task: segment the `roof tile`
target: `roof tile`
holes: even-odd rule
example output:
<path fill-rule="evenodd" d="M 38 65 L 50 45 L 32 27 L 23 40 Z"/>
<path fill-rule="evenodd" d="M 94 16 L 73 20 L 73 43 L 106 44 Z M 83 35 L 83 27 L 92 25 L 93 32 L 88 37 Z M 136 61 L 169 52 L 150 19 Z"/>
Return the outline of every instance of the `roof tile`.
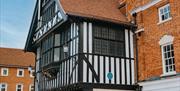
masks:
<path fill-rule="evenodd" d="M 119 0 L 60 0 L 60 4 L 61 3 L 64 10 L 67 14 L 74 15 L 84 16 L 87 17 L 94 18 L 102 20 L 107 19 L 105 20 L 114 21 L 123 22 L 127 22 L 127 18 L 122 14 L 118 8 L 119 4 Z"/>
<path fill-rule="evenodd" d="M 0 48 L 0 65 L 13 66 L 30 66 L 28 65 L 34 66 L 35 61 L 34 54 L 30 52 L 25 52 L 21 49 L 6 48 Z"/>

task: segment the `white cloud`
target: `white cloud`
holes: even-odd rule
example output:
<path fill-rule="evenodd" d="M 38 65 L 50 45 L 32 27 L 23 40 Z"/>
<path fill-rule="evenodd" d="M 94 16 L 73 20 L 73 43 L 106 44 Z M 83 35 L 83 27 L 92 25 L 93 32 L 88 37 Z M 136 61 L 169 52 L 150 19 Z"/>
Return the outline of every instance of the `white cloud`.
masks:
<path fill-rule="evenodd" d="M 22 29 L 17 27 L 18 26 L 14 26 L 11 24 L 7 23 L 3 23 L 2 25 L 1 23 L 0 32 L 0 44 L 1 44 L 0 46 L 3 47 L 18 48 L 24 48 L 26 38 L 27 34 L 27 29 L 26 31 L 22 31 Z"/>

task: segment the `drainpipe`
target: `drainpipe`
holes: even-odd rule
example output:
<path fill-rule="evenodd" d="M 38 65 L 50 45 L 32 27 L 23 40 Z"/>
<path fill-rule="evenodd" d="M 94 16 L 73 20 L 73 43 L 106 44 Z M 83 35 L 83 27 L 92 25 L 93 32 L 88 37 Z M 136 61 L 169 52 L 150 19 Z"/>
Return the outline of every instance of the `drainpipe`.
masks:
<path fill-rule="evenodd" d="M 138 39 L 136 35 L 136 34 L 135 32 L 134 38 L 135 36 L 135 43 L 136 49 L 135 47 L 136 53 L 136 73 L 137 71 L 136 76 L 136 84 L 138 81 L 138 72 L 139 74 L 138 69 L 138 46 L 137 48 L 138 43 Z M 137 13 L 134 13 L 132 14 L 134 23 L 136 26 L 134 29 L 136 32 L 137 29 L 137 23 L 136 16 L 137 18 Z"/>
<path fill-rule="evenodd" d="M 138 59 L 139 61 L 138 56 L 138 39 L 136 33 L 135 33 L 134 37 L 135 41 L 135 47 L 136 45 L 135 51 L 136 49 L 136 83 L 134 84 L 138 85 L 139 78 L 138 73 L 139 75 L 139 70 L 138 63 L 139 65 Z M 137 29 L 137 13 L 134 13 L 132 14 L 134 23 L 136 26 L 134 29 L 136 32 Z M 137 86 L 139 87 L 135 90 L 138 91 L 142 91 L 142 87 L 141 86 Z"/>

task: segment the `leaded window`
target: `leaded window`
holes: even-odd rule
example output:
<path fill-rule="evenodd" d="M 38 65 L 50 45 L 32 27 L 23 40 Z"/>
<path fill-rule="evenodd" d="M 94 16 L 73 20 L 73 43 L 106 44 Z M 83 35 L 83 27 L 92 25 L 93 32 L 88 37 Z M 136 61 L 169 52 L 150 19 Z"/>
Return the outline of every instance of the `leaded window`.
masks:
<path fill-rule="evenodd" d="M 78 38 L 78 33 L 77 33 L 73 31 L 71 31 L 71 27 L 69 26 L 65 28 L 62 28 L 62 30 L 53 31 L 55 32 L 50 34 L 45 38 L 44 39 L 43 41 L 42 39 L 41 53 L 40 53 L 42 58 L 40 59 L 42 59 L 40 64 L 42 65 L 40 66 L 44 66 L 54 62 L 57 62 L 64 59 L 68 56 L 70 55 L 70 49 L 69 51 L 68 49 L 69 52 L 66 53 L 66 56 L 64 51 L 63 48 L 65 44 L 68 48 L 70 48 L 70 44 L 74 48 L 73 44 L 74 46 L 75 44 L 75 39 Z M 73 49 L 74 52 L 77 49 Z M 70 42 L 74 41 L 73 43 L 70 43 Z"/>
<path fill-rule="evenodd" d="M 43 25 L 52 19 L 55 15 L 55 9 L 56 5 L 55 7 L 55 2 L 51 3 L 48 7 L 42 7 L 42 13 L 41 11 L 42 21 L 42 25 Z"/>
<path fill-rule="evenodd" d="M 124 56 L 124 52 L 125 46 L 124 47 L 125 43 L 124 45 L 125 41 L 124 43 L 125 39 L 124 41 L 125 37 L 124 39 L 124 33 L 123 29 L 122 29 L 118 26 L 113 26 L 97 25 L 93 25 L 94 39 L 94 53 L 97 54 L 107 55 L 118 56 Z"/>
<path fill-rule="evenodd" d="M 60 48 L 54 48 L 54 59 L 55 63 L 57 61 L 59 61 L 60 57 Z"/>
<path fill-rule="evenodd" d="M 46 65 L 52 62 L 53 62 L 53 37 L 54 39 L 53 34 L 50 34 L 49 36 L 42 41 L 42 61 L 41 61 L 43 65 Z"/>

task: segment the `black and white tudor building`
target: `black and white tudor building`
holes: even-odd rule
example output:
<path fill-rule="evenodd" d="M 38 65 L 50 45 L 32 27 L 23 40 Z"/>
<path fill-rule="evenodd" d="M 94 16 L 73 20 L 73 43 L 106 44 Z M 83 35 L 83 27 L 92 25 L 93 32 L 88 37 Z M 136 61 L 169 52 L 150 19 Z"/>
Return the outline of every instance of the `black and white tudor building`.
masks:
<path fill-rule="evenodd" d="M 133 32 L 135 28 L 133 24 L 128 23 L 124 15 L 118 10 L 119 0 L 38 0 L 36 4 L 32 21 L 30 29 L 25 48 L 25 51 L 30 51 L 36 53 L 35 84 L 35 90 L 38 91 L 133 91 L 137 90 L 139 86 L 135 84 L 135 72 L 136 74 L 133 46 Z"/>

